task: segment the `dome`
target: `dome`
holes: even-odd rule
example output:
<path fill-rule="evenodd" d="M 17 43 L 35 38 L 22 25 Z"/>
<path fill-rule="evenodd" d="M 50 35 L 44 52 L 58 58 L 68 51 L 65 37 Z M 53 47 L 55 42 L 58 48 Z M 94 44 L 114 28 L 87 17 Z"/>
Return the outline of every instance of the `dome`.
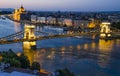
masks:
<path fill-rule="evenodd" d="M 23 5 L 22 4 L 20 8 L 23 9 L 24 9 Z"/>
<path fill-rule="evenodd" d="M 23 6 L 21 5 L 20 9 L 19 10 L 20 12 L 24 12 L 25 10 Z"/>

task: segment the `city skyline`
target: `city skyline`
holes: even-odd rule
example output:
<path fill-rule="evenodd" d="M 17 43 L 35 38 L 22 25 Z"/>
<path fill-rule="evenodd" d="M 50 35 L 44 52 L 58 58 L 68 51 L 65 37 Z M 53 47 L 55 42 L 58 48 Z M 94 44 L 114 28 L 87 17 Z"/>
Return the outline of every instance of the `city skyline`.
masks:
<path fill-rule="evenodd" d="M 49 11 L 59 11 L 57 10 L 62 11 L 119 11 L 120 9 L 120 8 L 118 8 L 120 5 L 120 1 L 116 0 L 94 0 L 88 1 L 90 0 L 83 0 L 85 1 L 81 0 L 58 0 L 60 1 L 54 0 L 49 1 L 47 0 L 33 0 L 35 1 L 29 0 L 13 0 L 7 1 L 9 0 L 3 0 L 5 1 L 1 1 L 0 8 L 19 8 L 21 4 L 22 5 L 28 10 L 34 10 Z"/>

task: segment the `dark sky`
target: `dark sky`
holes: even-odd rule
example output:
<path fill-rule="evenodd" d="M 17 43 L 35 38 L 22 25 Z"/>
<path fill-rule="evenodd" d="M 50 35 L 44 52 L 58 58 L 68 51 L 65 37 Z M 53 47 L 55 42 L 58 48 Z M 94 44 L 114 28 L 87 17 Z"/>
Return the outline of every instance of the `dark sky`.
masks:
<path fill-rule="evenodd" d="M 64 11 L 120 11 L 120 0 L 1 0 L 0 3 L 0 8 L 16 8 L 20 7 L 21 4 L 25 6 L 24 7 L 28 10 L 35 10 L 50 11 L 59 11 L 57 10 Z"/>

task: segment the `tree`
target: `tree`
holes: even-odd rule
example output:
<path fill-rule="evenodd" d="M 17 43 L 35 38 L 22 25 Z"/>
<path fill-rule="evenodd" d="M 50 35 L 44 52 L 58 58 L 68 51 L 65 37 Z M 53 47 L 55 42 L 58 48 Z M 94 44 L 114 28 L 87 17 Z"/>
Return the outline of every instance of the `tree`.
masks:
<path fill-rule="evenodd" d="M 0 55 L 1 60 L 0 61 L 7 63 L 10 63 L 11 66 L 24 68 L 27 69 L 25 68 L 30 68 L 30 63 L 26 55 L 25 57 L 23 53 L 21 56 L 17 56 L 10 48 L 8 51 L 9 52 L 1 52 Z"/>
<path fill-rule="evenodd" d="M 60 69 L 56 70 L 56 74 L 58 75 L 55 76 L 76 76 L 66 68 L 61 70 Z"/>
<path fill-rule="evenodd" d="M 25 69 L 30 67 L 30 63 L 27 57 L 23 55 L 22 55 L 18 57 L 18 59 L 21 63 L 21 68 L 25 68 Z"/>
<path fill-rule="evenodd" d="M 120 22 L 113 22 L 111 25 L 111 26 L 116 28 L 119 29 L 120 29 Z"/>
<path fill-rule="evenodd" d="M 33 62 L 31 68 L 33 70 L 40 70 L 40 64 L 37 62 Z"/>

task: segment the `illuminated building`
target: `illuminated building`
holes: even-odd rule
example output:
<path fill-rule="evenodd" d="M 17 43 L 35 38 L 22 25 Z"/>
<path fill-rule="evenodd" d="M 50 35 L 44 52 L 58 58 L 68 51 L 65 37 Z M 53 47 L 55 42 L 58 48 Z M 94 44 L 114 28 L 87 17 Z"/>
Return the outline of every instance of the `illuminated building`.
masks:
<path fill-rule="evenodd" d="M 68 27 L 74 25 L 72 23 L 72 19 L 64 19 L 64 23 L 67 27 L 68 25 Z"/>
<path fill-rule="evenodd" d="M 56 18 L 49 16 L 51 17 L 47 17 L 47 24 L 56 24 Z"/>
<path fill-rule="evenodd" d="M 63 26 L 64 24 L 64 18 L 57 18 L 57 21 L 58 25 Z"/>
<path fill-rule="evenodd" d="M 46 23 L 46 17 L 38 17 L 37 20 L 37 22 L 44 23 Z"/>
<path fill-rule="evenodd" d="M 95 23 L 93 21 L 87 26 L 90 28 L 94 28 L 95 27 Z"/>
<path fill-rule="evenodd" d="M 74 27 L 78 27 L 77 28 L 80 26 L 81 22 L 80 20 L 74 20 L 73 23 L 74 23 Z"/>
<path fill-rule="evenodd" d="M 26 14 L 27 13 L 22 5 L 19 9 L 15 9 L 13 17 L 14 20 L 20 21 L 21 20 L 21 16 L 22 14 Z"/>
<path fill-rule="evenodd" d="M 77 28 L 79 27 L 84 28 L 88 26 L 89 22 L 88 20 L 82 20 L 76 19 L 72 22 L 74 23 L 74 27 L 78 27 Z"/>
<path fill-rule="evenodd" d="M 99 27 L 100 23 L 101 25 L 101 20 L 99 20 L 91 19 L 93 20 L 89 23 L 88 27 L 91 28 Z"/>
<path fill-rule="evenodd" d="M 37 22 L 37 16 L 35 15 L 31 15 L 31 22 Z"/>

